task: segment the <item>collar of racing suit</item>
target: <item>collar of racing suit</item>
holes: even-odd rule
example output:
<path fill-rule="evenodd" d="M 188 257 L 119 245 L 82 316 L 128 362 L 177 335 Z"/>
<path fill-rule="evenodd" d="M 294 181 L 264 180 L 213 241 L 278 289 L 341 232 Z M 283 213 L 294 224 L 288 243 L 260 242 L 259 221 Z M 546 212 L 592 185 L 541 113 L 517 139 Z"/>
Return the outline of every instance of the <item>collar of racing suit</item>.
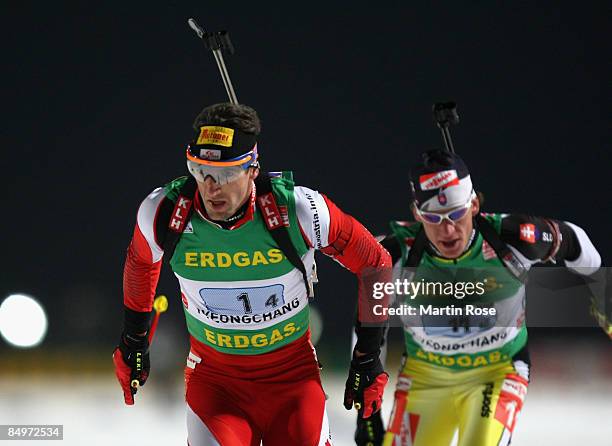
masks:
<path fill-rule="evenodd" d="M 476 241 L 477 237 L 476 238 L 477 233 L 475 228 L 473 228 L 471 233 L 470 238 L 465 248 L 462 252 L 457 258 L 451 259 L 444 257 L 434 245 L 431 241 L 427 240 L 426 249 L 431 254 L 437 257 L 447 260 L 452 260 L 456 261 L 463 257 L 472 247 Z"/>
<path fill-rule="evenodd" d="M 254 218 L 255 204 L 255 199 L 256 195 L 255 184 L 253 183 L 251 188 L 251 192 L 250 196 L 234 215 L 225 220 L 214 220 L 209 217 L 207 213 L 200 193 L 197 190 L 194 202 L 195 209 L 202 218 L 222 229 L 231 230 L 238 228 Z"/>

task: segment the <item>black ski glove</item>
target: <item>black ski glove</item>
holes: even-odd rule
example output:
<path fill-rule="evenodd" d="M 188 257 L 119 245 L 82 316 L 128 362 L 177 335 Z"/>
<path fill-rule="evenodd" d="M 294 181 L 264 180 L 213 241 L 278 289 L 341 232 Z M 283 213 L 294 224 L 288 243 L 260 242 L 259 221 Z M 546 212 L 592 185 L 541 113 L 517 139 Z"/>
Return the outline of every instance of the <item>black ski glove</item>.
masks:
<path fill-rule="evenodd" d="M 346 382 L 344 397 L 344 407 L 348 410 L 352 409 L 353 405 L 360 410 L 360 414 L 364 418 L 369 418 L 381 408 L 384 389 L 388 381 L 388 374 L 384 372 L 382 364 L 379 357 L 380 351 L 379 350 L 358 357 L 354 355 L 350 365 L 349 376 Z"/>
<path fill-rule="evenodd" d="M 149 346 L 147 335 L 136 335 L 128 334 L 124 332 L 121 337 L 120 341 L 113 354 L 113 361 L 115 365 L 115 372 L 118 379 L 123 390 L 125 403 L 128 405 L 134 405 L 134 398 L 139 386 L 144 385 L 149 375 L 150 369 Z"/>

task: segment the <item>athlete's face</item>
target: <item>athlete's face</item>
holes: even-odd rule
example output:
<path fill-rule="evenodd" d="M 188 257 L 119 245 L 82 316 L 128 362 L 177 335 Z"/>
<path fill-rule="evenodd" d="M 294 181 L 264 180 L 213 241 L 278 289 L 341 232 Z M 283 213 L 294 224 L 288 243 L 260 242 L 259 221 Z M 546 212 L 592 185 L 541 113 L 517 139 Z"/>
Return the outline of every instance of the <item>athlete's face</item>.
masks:
<path fill-rule="evenodd" d="M 205 208 L 209 217 L 214 220 L 224 220 L 234 215 L 250 196 L 252 182 L 258 175 L 260 169 L 249 168 L 242 173 L 237 179 L 224 185 L 220 185 L 213 180 L 210 176 L 205 178 L 204 182 L 197 182 L 198 188 L 204 203 Z"/>
<path fill-rule="evenodd" d="M 430 241 L 444 257 L 452 259 L 459 257 L 464 251 L 469 241 L 473 228 L 473 222 L 472 218 L 479 212 L 479 202 L 477 198 L 474 198 L 469 211 L 465 216 L 455 222 L 451 222 L 446 218 L 439 224 L 430 223 L 424 220 L 413 210 L 414 218 L 422 223 L 424 229 L 427 237 Z"/>

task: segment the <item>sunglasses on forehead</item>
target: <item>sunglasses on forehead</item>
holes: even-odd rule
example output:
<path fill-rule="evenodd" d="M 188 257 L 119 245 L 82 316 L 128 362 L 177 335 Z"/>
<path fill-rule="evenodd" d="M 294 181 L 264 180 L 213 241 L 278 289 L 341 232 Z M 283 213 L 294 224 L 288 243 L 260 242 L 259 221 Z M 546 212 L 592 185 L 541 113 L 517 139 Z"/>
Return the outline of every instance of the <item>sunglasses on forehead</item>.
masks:
<path fill-rule="evenodd" d="M 472 196 L 469 201 L 461 207 L 457 208 L 445 213 L 429 212 L 423 211 L 416 207 L 415 206 L 416 212 L 425 222 L 433 224 L 441 224 L 443 220 L 447 219 L 449 221 L 453 224 L 465 216 L 469 211 L 472 205 Z"/>

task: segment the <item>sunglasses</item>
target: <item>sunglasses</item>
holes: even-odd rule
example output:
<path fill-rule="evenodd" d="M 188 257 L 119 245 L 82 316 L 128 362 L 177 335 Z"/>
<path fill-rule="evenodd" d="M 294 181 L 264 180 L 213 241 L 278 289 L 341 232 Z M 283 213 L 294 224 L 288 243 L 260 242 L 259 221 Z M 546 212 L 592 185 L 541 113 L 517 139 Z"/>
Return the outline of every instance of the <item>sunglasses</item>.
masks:
<path fill-rule="evenodd" d="M 441 224 L 443 220 L 447 219 L 449 221 L 453 224 L 465 216 L 468 212 L 472 205 L 472 200 L 470 199 L 466 204 L 459 208 L 454 209 L 446 213 L 437 213 L 422 211 L 416 207 L 416 212 L 425 222 L 433 224 Z"/>
<path fill-rule="evenodd" d="M 240 166 L 233 166 L 223 167 L 200 165 L 188 160 L 187 162 L 190 173 L 200 182 L 205 182 L 206 177 L 211 177 L 216 184 L 220 185 L 224 185 L 232 182 L 238 179 L 246 170 Z"/>
<path fill-rule="evenodd" d="M 236 180 L 250 167 L 258 167 L 257 160 L 258 157 L 256 149 L 232 160 L 222 161 L 216 161 L 202 160 L 195 157 L 187 150 L 187 164 L 189 172 L 200 182 L 204 182 L 207 177 L 211 177 L 216 184 L 223 185 L 230 183 Z"/>

